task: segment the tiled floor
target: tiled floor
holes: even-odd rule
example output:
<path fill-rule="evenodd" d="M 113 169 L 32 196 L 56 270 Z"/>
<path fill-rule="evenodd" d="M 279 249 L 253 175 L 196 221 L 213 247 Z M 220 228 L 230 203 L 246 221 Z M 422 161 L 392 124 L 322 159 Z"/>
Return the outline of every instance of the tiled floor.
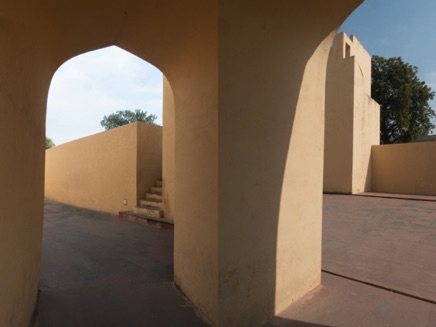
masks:
<path fill-rule="evenodd" d="M 322 286 L 286 310 L 265 326 L 366 326 L 370 327 L 387 326 L 399 327 L 420 326 L 436 326 L 436 202 L 370 197 L 339 195 L 324 195 L 323 240 L 323 270 L 329 273 L 322 273 Z M 342 275 L 348 278 L 339 277 L 332 274 Z"/>
<path fill-rule="evenodd" d="M 436 326 L 436 202 L 339 195 L 325 195 L 324 199 L 322 285 L 269 322 L 264 326 L 430 326 Z M 120 220 L 115 216 L 47 201 L 44 228 L 40 306 L 40 327 L 101 327 L 119 326 L 126 327 L 209 326 L 190 304 L 173 286 L 173 231 L 162 230 Z"/>
<path fill-rule="evenodd" d="M 139 224 L 120 220 L 116 216 L 46 201 L 44 228 L 39 310 L 39 327 L 104 327 L 187 326 L 208 326 L 185 298 L 173 287 L 173 231 L 157 229 Z"/>

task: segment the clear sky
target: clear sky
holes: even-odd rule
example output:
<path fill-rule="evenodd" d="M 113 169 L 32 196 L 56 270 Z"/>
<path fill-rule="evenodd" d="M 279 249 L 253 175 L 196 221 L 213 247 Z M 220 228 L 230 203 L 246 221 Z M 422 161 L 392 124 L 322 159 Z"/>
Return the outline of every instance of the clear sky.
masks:
<path fill-rule="evenodd" d="M 162 109 L 162 75 L 157 69 L 138 58 L 116 47 L 110 47 L 73 58 L 61 66 L 53 78 L 48 100 L 47 121 L 47 134 L 57 145 L 82 137 L 102 131 L 100 124 L 102 117 L 118 110 L 139 109 L 158 115 L 159 119 L 157 123 L 161 124 Z M 401 56 L 406 62 L 418 67 L 420 79 L 425 81 L 436 92 L 436 0 L 367 0 L 345 21 L 340 30 L 349 35 L 354 34 L 370 54 L 391 57 Z M 436 109 L 436 100 L 431 105 Z"/>
<path fill-rule="evenodd" d="M 402 57 L 405 62 L 418 67 L 418 76 L 436 92 L 436 0 L 366 0 L 343 24 L 340 30 L 349 35 L 354 34 L 370 54 L 386 57 Z M 432 107 L 436 109 L 436 102 L 432 101 Z"/>

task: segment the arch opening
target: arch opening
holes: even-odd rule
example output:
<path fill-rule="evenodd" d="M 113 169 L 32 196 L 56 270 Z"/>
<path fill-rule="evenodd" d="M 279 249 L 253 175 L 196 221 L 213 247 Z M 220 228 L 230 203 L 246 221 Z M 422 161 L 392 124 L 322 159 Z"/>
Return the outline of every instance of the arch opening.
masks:
<path fill-rule="evenodd" d="M 109 229 L 122 221 L 113 221 L 113 217 L 89 209 L 117 214 L 127 204 L 139 205 L 140 197 L 144 198 L 151 187 L 150 183 L 162 178 L 162 170 L 170 172 L 165 177 L 174 179 L 174 101 L 171 86 L 159 70 L 120 49 L 111 47 L 74 57 L 60 67 L 53 78 L 48 102 L 47 125 L 47 134 L 57 143 L 55 124 L 61 125 L 61 132 L 67 133 L 59 145 L 46 152 L 45 196 L 58 202 L 46 201 L 46 220 L 44 224 L 41 288 L 42 319 L 57 319 L 55 315 L 70 315 L 74 301 L 83 302 L 94 301 L 94 307 L 83 308 L 80 325 L 89 325 L 86 315 L 96 315 L 104 305 L 113 306 L 114 311 L 129 310 L 129 319 L 138 315 L 129 308 L 143 297 L 141 311 L 146 311 L 153 299 L 143 286 L 137 288 L 124 284 L 123 278 L 127 278 L 141 284 L 166 284 L 165 288 L 173 282 L 173 235 L 170 231 L 156 230 L 155 236 L 142 226 L 119 225 L 119 233 Z M 167 130 L 165 137 L 161 127 L 136 123 L 88 136 L 89 131 L 81 131 L 79 140 L 70 140 L 75 137 L 68 133 L 67 127 L 78 128 L 84 126 L 84 119 L 94 119 L 94 124 L 90 128 L 93 133 L 103 116 L 119 110 L 136 109 L 139 103 L 151 103 L 153 110 L 147 112 L 158 115 L 157 123 L 163 124 Z M 186 301 L 173 289 L 167 296 L 169 301 Z M 127 302 L 121 302 L 116 298 L 127 291 L 136 295 Z M 122 243 L 121 234 L 128 239 L 118 250 L 111 242 Z M 167 201 L 173 196 L 173 179 L 170 191 L 164 189 Z M 97 285 L 84 292 L 77 291 L 91 282 Z M 146 314 L 134 318 L 145 323 L 151 317 Z M 188 310 L 188 319 L 196 323 L 199 318 Z M 112 323 L 121 316 L 110 314 L 105 319 Z M 64 244 L 56 231 L 63 235 L 72 232 Z M 164 137 L 168 145 L 165 157 L 162 152 Z M 143 74 L 152 75 L 152 81 L 144 81 Z M 107 292 L 104 298 L 96 299 L 95 294 Z M 80 62 L 85 56 L 92 56 L 91 60 Z M 78 211 L 69 205 L 88 209 Z M 60 117 L 50 117 L 60 110 Z M 98 223 L 102 223 L 102 231 L 98 231 Z M 108 282 L 116 274 L 120 284 L 114 279 Z M 66 212 L 59 216 L 59 208 Z M 124 253 L 132 246 L 132 253 Z M 167 108 L 166 113 L 162 114 L 162 107 Z M 82 104 L 86 106 L 81 110 L 77 108 Z M 138 242 L 142 244 L 142 249 L 137 248 Z M 175 306 L 172 312 L 181 311 Z M 163 168 L 162 157 L 167 164 Z M 135 276 L 128 274 L 136 270 Z M 87 244 L 81 244 L 80 239 L 84 240 Z M 161 257 L 155 263 L 154 257 Z M 48 311 L 50 304 L 55 307 Z M 97 73 L 99 78 L 91 78 Z M 128 233 L 133 233 L 131 241 Z M 70 291 L 72 296 L 65 297 Z M 158 160 L 153 155 L 161 156 Z M 149 315 L 156 314 L 152 310 Z M 108 111 L 102 111 L 109 106 Z"/>

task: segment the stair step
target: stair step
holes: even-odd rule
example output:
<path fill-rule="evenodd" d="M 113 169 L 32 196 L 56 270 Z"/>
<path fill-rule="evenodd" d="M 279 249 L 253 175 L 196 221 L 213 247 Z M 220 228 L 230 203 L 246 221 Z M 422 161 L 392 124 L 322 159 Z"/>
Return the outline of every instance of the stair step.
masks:
<path fill-rule="evenodd" d="M 151 187 L 151 192 L 155 194 L 162 194 L 162 187 Z"/>
<path fill-rule="evenodd" d="M 158 228 L 165 229 L 173 230 L 174 226 L 174 222 L 172 220 L 164 218 L 158 218 L 147 216 L 129 211 L 122 211 L 124 212 L 119 212 L 119 218 L 123 220 L 139 223 Z"/>
<path fill-rule="evenodd" d="M 163 183 L 162 185 L 162 180 L 157 180 L 156 183 L 157 188 L 158 187 L 162 187 Z"/>
<path fill-rule="evenodd" d="M 151 200 L 140 200 L 140 206 L 148 206 L 153 207 L 162 208 L 162 201 L 158 200 L 154 200 L 149 199 Z"/>
<path fill-rule="evenodd" d="M 162 209 L 148 206 L 138 206 L 134 208 L 134 213 L 140 214 L 152 217 L 158 218 L 162 218 L 163 216 L 163 211 Z"/>
<path fill-rule="evenodd" d="M 162 201 L 162 195 L 160 194 L 150 193 L 146 193 L 146 200 L 158 200 Z"/>

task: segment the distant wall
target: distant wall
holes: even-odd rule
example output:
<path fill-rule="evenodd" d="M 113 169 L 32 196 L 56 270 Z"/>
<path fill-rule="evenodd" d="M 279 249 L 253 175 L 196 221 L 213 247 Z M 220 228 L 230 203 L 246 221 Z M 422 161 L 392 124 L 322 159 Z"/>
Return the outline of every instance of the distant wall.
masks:
<path fill-rule="evenodd" d="M 436 195 L 436 170 L 434 164 L 436 161 L 436 142 L 420 142 L 418 143 L 412 143 L 402 144 L 373 146 L 372 151 L 372 191 L 375 192 L 427 195 Z"/>
<path fill-rule="evenodd" d="M 353 156 L 353 130 L 354 108 L 354 74 L 355 58 L 346 53 L 345 49 L 347 45 L 345 41 L 346 38 L 344 34 L 338 34 L 334 40 L 333 46 L 330 51 L 327 68 L 326 89 L 325 116 L 325 134 L 323 192 L 340 193 L 351 193 L 352 182 Z"/>
<path fill-rule="evenodd" d="M 371 188 L 371 146 L 379 144 L 380 117 L 379 106 L 371 97 L 371 58 L 364 48 L 354 36 L 349 37 L 342 32 L 336 36 L 329 56 L 327 68 L 326 91 L 324 173 L 324 181 L 323 186 L 324 192 L 339 193 L 356 193 L 367 191 Z"/>
<path fill-rule="evenodd" d="M 134 123 L 77 140 L 46 150 L 45 181 L 45 196 L 50 199 L 69 204 L 110 213 L 116 213 L 123 210 L 132 210 L 138 201 L 160 176 L 162 160 L 161 145 L 161 139 L 162 127 L 143 123 Z M 123 204 L 124 199 L 128 199 L 128 205 Z"/>

